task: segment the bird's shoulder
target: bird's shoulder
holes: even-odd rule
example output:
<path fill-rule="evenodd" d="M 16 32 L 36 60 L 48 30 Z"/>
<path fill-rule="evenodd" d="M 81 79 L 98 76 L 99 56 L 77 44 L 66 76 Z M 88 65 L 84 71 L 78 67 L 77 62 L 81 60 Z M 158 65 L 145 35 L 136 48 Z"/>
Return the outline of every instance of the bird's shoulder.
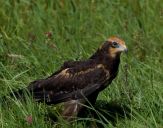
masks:
<path fill-rule="evenodd" d="M 68 60 L 70 61 L 65 61 L 62 66 L 61 66 L 59 70 L 56 71 L 48 78 L 53 77 L 66 71 L 67 72 L 69 72 L 74 73 L 79 71 L 88 69 L 89 68 L 93 67 L 98 64 L 96 61 L 97 60 L 89 59 L 87 60 L 82 60 L 76 61 Z"/>
<path fill-rule="evenodd" d="M 104 72 L 107 71 L 104 65 L 95 60 L 91 59 L 87 60 L 81 61 L 68 61 L 64 63 L 61 69 L 58 73 L 55 74 L 55 72 L 52 76 L 52 77 L 59 76 L 67 76 L 71 77 L 72 75 L 72 77 L 77 76 L 82 74 L 82 75 L 90 73 L 92 73 L 93 76 L 95 72 L 97 75 L 99 71 L 100 72 Z"/>

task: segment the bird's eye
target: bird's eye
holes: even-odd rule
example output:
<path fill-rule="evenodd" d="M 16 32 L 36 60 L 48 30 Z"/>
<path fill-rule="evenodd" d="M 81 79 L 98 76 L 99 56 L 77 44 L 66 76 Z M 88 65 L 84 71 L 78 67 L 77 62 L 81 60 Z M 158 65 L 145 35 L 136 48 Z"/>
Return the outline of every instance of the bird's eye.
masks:
<path fill-rule="evenodd" d="M 118 43 L 116 42 L 112 42 L 112 46 L 114 47 L 118 47 Z"/>

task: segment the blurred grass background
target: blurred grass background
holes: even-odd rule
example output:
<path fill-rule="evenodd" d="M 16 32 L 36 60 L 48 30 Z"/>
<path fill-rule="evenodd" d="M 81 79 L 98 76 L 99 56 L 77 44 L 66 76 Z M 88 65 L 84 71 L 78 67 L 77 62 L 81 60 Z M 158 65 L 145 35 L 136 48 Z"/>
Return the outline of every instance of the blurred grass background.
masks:
<path fill-rule="evenodd" d="M 0 10 L 0 95 L 2 96 L 16 89 L 26 87 L 28 83 L 36 79 L 45 77 L 51 74 L 59 68 L 64 61 L 69 60 L 74 60 L 85 59 L 95 52 L 99 45 L 111 35 L 117 35 L 125 40 L 129 50 L 128 56 L 122 55 L 121 60 L 118 77 L 114 81 L 111 86 L 101 93 L 98 99 L 108 102 L 116 102 L 121 106 L 125 105 L 131 109 L 130 118 L 124 117 L 122 120 L 119 116 L 115 117 L 116 123 L 113 125 L 108 119 L 107 123 L 102 123 L 104 127 L 135 128 L 157 127 L 162 128 L 163 126 L 163 41 L 163 0 L 144 0 L 140 1 L 136 0 L 100 0 L 90 0 L 86 1 L 82 0 L 56 0 L 52 1 L 48 0 L 0 0 L 1 9 Z M 0 127 L 5 128 L 31 127 L 36 128 L 54 127 L 55 126 L 45 121 L 44 117 L 46 113 L 47 106 L 42 104 L 38 104 L 31 101 L 27 104 L 22 103 L 13 99 L 11 103 L 5 104 L 5 101 L 0 101 Z M 28 115 L 32 115 L 33 119 L 33 123 L 29 124 L 24 120 Z M 85 123 L 74 123 L 72 127 L 87 127 Z M 125 80 L 126 72 L 125 66 L 127 62 L 128 65 L 127 70 L 127 84 Z M 62 123 L 59 127 L 68 127 L 66 124 Z"/>

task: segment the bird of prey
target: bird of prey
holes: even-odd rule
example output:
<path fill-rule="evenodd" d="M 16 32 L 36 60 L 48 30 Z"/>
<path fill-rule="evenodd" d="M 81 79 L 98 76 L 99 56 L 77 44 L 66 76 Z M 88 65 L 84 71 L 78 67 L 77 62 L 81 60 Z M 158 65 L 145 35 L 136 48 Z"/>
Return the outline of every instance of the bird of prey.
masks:
<path fill-rule="evenodd" d="M 36 81 L 31 82 L 27 89 L 32 96 L 35 101 L 44 102 L 47 104 L 55 104 L 59 103 L 64 102 L 64 109 L 62 115 L 68 120 L 77 115 L 83 107 L 81 104 L 85 104 L 88 100 L 91 104 L 95 104 L 98 95 L 100 91 L 104 90 L 112 81 L 116 76 L 118 72 L 118 67 L 120 62 L 120 58 L 121 52 L 126 52 L 127 48 L 124 41 L 121 39 L 117 37 L 113 36 L 113 37 L 108 38 L 97 50 L 91 57 L 86 60 L 78 61 L 71 61 L 65 62 L 61 68 L 50 76 L 44 79 L 34 80 Z M 21 89 L 20 91 L 13 93 L 17 96 L 22 96 L 23 91 Z"/>

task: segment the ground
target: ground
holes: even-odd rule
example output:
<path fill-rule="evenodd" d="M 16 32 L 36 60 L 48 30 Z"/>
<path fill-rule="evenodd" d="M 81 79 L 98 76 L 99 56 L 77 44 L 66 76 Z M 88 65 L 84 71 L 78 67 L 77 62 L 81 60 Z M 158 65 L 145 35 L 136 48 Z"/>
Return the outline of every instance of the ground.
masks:
<path fill-rule="evenodd" d="M 98 118 L 91 116 L 79 119 L 84 121 L 81 121 L 71 123 L 71 124 L 61 121 L 52 125 L 47 116 L 49 110 L 56 116 L 58 111 L 57 106 L 48 106 L 34 102 L 29 99 L 26 103 L 9 98 L 9 101 L 0 100 L 0 127 L 5 128 L 24 128 L 29 127 L 38 128 L 60 127 L 88 127 L 90 121 L 92 126 L 99 125 L 102 127 L 135 128 L 157 127 L 163 128 L 163 79 L 163 30 L 163 1 L 159 0 L 146 0 L 142 1 L 134 0 L 91 0 L 87 1 L 81 0 L 58 0 L 52 1 L 34 0 L 20 0 L 14 1 L 6 0 L 0 2 L 1 7 L 0 10 L 0 96 L 3 96 L 14 90 L 25 87 L 32 81 L 39 78 L 44 78 L 58 69 L 65 60 L 76 60 L 88 58 L 109 36 L 116 35 L 124 39 L 129 50 L 128 55 L 123 54 L 121 58 L 121 63 L 118 76 L 108 88 L 100 94 L 95 108 L 90 108 L 97 114 Z"/>

